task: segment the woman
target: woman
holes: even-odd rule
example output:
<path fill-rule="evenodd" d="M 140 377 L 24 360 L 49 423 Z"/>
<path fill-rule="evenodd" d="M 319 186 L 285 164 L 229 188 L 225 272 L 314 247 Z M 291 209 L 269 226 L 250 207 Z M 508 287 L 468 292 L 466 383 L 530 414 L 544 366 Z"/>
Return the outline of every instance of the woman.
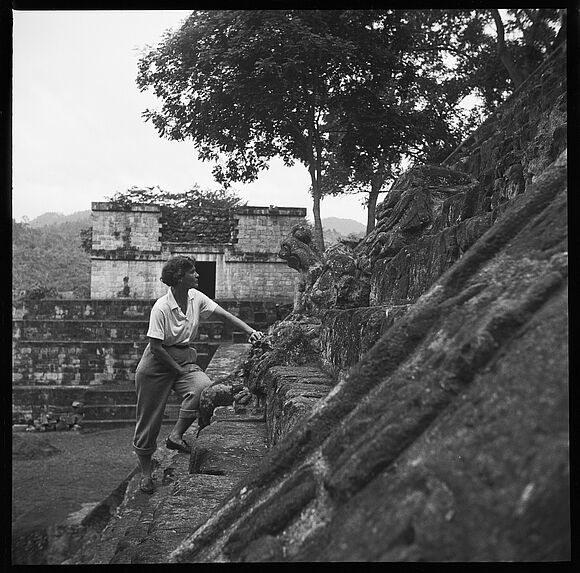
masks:
<path fill-rule="evenodd" d="M 156 301 L 151 311 L 147 335 L 149 342 L 137 367 L 135 381 L 137 397 L 136 420 L 133 448 L 138 458 L 141 470 L 140 490 L 151 494 L 154 490 L 152 478 L 152 455 L 156 449 L 156 442 L 161 426 L 165 408 L 171 389 L 182 398 L 178 419 L 166 441 L 166 448 L 183 452 L 190 452 L 191 448 L 183 439 L 183 435 L 196 418 L 201 391 L 213 383 L 196 363 L 197 352 L 188 344 L 196 338 L 200 319 L 214 316 L 226 320 L 235 327 L 249 333 L 249 342 L 253 343 L 265 336 L 221 307 L 217 303 L 195 288 L 198 284 L 198 275 L 195 268 L 195 258 L 178 256 L 169 260 L 162 269 L 161 281 L 169 286 L 167 293 Z"/>

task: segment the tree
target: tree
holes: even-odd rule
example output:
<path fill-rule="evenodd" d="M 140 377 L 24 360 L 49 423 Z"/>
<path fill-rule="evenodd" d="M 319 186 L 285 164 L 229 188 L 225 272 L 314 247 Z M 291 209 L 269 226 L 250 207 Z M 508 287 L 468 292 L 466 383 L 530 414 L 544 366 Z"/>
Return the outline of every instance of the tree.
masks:
<path fill-rule="evenodd" d="M 403 155 L 420 159 L 444 157 L 472 125 L 477 112 L 461 115 L 458 106 L 469 94 L 481 94 L 487 111 L 499 104 L 514 89 L 496 51 L 496 39 L 490 31 L 493 16 L 490 10 L 228 10 L 224 11 L 195 11 L 177 32 L 167 35 L 163 43 L 141 57 L 137 81 L 141 90 L 152 89 L 162 102 L 160 110 L 146 110 L 143 115 L 163 137 L 178 140 L 192 139 L 201 160 L 215 161 L 214 176 L 221 184 L 255 179 L 272 157 L 281 157 L 287 166 L 299 161 L 309 170 L 313 200 L 314 234 L 319 248 L 324 249 L 319 203 L 325 194 L 342 192 L 345 186 L 335 186 L 343 173 L 347 185 L 369 185 L 369 227 L 374 223 L 373 207 L 382 185 L 398 171 Z M 533 10 L 513 11 L 514 20 L 506 24 L 504 43 L 510 49 L 521 44 L 511 38 L 517 22 L 530 37 L 519 47 L 535 45 L 538 30 L 550 23 L 554 11 L 544 10 L 540 18 Z M 523 47 L 515 58 L 516 64 L 522 61 Z"/>
<path fill-rule="evenodd" d="M 341 104 L 330 116 L 329 124 L 330 142 L 325 158 L 323 194 L 330 194 L 367 192 L 367 234 L 374 228 L 376 203 L 380 192 L 387 181 L 393 181 L 399 175 L 404 161 L 414 160 L 439 162 L 449 154 L 474 123 L 474 118 L 459 111 L 457 105 L 471 90 L 454 71 L 454 60 L 449 56 L 458 53 L 458 45 L 471 16 L 462 11 L 398 11 L 394 17 L 390 14 L 381 15 L 374 23 L 377 34 L 374 44 L 375 52 L 384 54 L 383 60 L 387 65 L 375 66 L 363 85 L 342 96 Z"/>
<path fill-rule="evenodd" d="M 497 31 L 497 52 L 515 86 L 518 87 L 534 70 L 541 62 L 547 54 L 558 45 L 557 41 L 559 30 L 565 29 L 565 11 L 556 9 L 511 9 L 507 10 L 506 22 L 505 25 L 499 11 L 495 9 L 491 10 Z M 509 44 L 506 35 L 510 36 Z"/>
<path fill-rule="evenodd" d="M 502 63 L 505 67 L 515 87 L 519 87 L 523 81 L 523 76 L 513 59 L 506 46 L 505 37 L 505 29 L 499 10 L 495 9 L 491 10 L 497 31 L 497 49 L 498 55 Z"/>
<path fill-rule="evenodd" d="M 21 291 L 26 291 L 29 296 L 55 296 L 57 292 L 72 291 L 79 298 L 89 296 L 90 288 L 90 258 L 81 248 L 79 233 L 86 221 L 67 222 L 34 228 L 26 222 L 18 223 L 12 219 L 12 280 L 13 294 L 17 294 Z"/>
<path fill-rule="evenodd" d="M 483 10 L 463 11 L 467 16 L 458 34 L 457 51 L 457 75 L 463 85 L 463 89 L 482 98 L 482 110 L 487 113 L 491 112 L 509 96 L 565 37 L 566 21 L 566 11 L 554 9 L 515 9 L 501 10 Z"/>
<path fill-rule="evenodd" d="M 367 218 L 367 233 L 371 233 L 375 223 L 375 210 L 379 194 L 388 181 L 393 182 L 400 174 L 404 161 L 411 159 L 427 161 L 441 159 L 450 153 L 465 132 L 465 125 L 457 124 L 454 128 L 451 120 L 456 114 L 454 107 L 455 101 L 446 104 L 448 92 L 440 75 L 431 77 L 427 75 L 406 85 L 402 81 L 387 87 L 377 85 L 374 90 L 366 89 L 360 96 L 342 108 L 329 129 L 330 135 L 324 166 L 325 177 L 322 187 L 323 195 L 366 192 Z"/>
<path fill-rule="evenodd" d="M 323 156 L 328 143 L 326 124 L 328 115 L 343 94 L 364 83 L 375 65 L 385 65 L 384 59 L 389 54 L 376 52 L 374 42 L 378 34 L 372 24 L 380 14 L 372 10 L 351 11 L 287 10 L 232 11 L 196 11 L 175 34 L 168 36 L 160 46 L 144 55 L 140 62 L 138 85 L 142 90 L 152 88 L 163 103 L 160 111 L 145 110 L 144 118 L 151 120 L 160 134 L 171 139 L 191 139 L 198 149 L 199 157 L 204 160 L 221 161 L 214 170 L 214 176 L 222 183 L 254 180 L 272 157 L 281 157 L 287 166 L 299 161 L 306 166 L 311 177 L 315 238 L 320 248 L 324 248 L 320 215 L 321 185 L 323 174 Z"/>

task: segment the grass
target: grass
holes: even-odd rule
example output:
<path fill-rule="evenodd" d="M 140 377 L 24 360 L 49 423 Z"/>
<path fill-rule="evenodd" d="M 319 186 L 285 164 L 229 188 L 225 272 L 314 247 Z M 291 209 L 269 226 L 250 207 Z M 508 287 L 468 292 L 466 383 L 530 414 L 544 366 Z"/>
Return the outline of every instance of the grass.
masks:
<path fill-rule="evenodd" d="M 137 465 L 137 459 L 131 448 L 134 427 L 130 426 L 116 429 L 86 429 L 80 432 L 67 431 L 61 432 L 30 432 L 13 434 L 12 481 L 12 534 L 19 535 L 47 527 L 65 520 L 69 514 L 79 511 L 102 500 L 118 486 L 122 481 Z M 159 440 L 164 434 L 164 427 Z"/>

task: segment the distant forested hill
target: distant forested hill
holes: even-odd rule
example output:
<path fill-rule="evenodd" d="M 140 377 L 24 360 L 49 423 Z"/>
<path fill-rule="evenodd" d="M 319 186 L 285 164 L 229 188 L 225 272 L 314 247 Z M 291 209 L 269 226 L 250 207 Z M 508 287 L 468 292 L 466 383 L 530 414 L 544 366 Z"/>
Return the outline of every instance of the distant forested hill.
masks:
<path fill-rule="evenodd" d="M 31 290 L 36 288 L 51 289 L 58 291 L 72 291 L 77 298 L 89 297 L 90 291 L 90 255 L 81 248 L 80 230 L 91 226 L 89 211 L 86 216 L 79 218 L 57 214 L 44 214 L 48 215 L 59 215 L 66 221 L 36 227 L 34 223 L 43 218 L 42 216 L 29 223 L 20 223 L 12 221 L 13 244 L 12 251 L 12 279 L 13 293 L 18 293 L 22 290 Z"/>
<path fill-rule="evenodd" d="M 366 226 L 356 220 L 343 218 L 331 217 L 322 219 L 322 223 L 325 243 L 327 247 L 342 239 L 351 238 L 354 236 L 361 238 L 365 236 Z"/>
<path fill-rule="evenodd" d="M 366 229 L 365 225 L 355 220 L 346 218 L 329 217 L 322 219 L 323 228 L 329 230 L 333 229 L 342 236 L 346 236 L 350 234 L 354 234 L 364 236 Z"/>
<path fill-rule="evenodd" d="M 89 210 L 75 212 L 69 215 L 65 215 L 61 213 L 53 212 L 47 212 L 37 217 L 29 222 L 30 226 L 34 228 L 40 228 L 48 225 L 82 221 L 86 223 L 86 226 L 90 226 L 90 219 L 91 211 Z"/>

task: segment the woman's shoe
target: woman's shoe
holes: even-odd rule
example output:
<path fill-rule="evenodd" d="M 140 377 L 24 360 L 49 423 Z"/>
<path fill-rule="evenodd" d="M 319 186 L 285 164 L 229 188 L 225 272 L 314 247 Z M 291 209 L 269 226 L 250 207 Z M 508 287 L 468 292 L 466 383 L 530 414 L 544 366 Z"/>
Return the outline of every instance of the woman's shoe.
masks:
<path fill-rule="evenodd" d="M 184 439 L 183 441 L 182 439 L 182 443 L 180 443 L 175 442 L 168 437 L 166 440 L 166 447 L 171 450 L 175 450 L 186 453 L 191 453 L 191 448 Z"/>
<path fill-rule="evenodd" d="M 144 493 L 151 494 L 154 492 L 154 486 L 153 481 L 151 477 L 142 477 L 140 481 L 140 491 Z"/>

